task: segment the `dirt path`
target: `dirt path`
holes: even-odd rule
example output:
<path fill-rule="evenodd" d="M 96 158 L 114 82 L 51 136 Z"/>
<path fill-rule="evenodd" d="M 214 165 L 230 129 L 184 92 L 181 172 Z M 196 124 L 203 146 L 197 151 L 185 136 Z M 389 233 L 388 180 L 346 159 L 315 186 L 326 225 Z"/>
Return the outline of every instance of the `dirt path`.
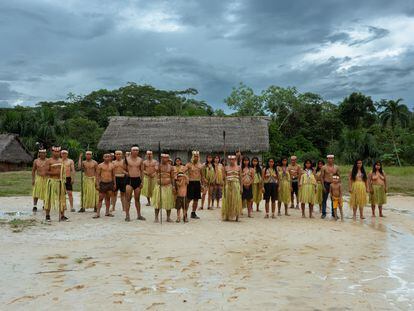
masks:
<path fill-rule="evenodd" d="M 271 220 L 263 219 L 263 213 L 254 213 L 255 219 L 242 218 L 241 223 L 224 223 L 219 220 L 220 210 L 198 212 L 202 219 L 185 224 L 153 224 L 153 208 L 143 207 L 147 222 L 134 221 L 126 224 L 119 209 L 114 218 L 91 219 L 92 213 L 69 213 L 70 223 L 59 223 L 55 220 L 50 224 L 44 224 L 42 211 L 36 214 L 37 225 L 15 233 L 6 225 L 0 226 L 0 266 L 1 280 L 0 303 L 3 310 L 31 309 L 54 310 L 92 309 L 151 310 L 226 310 L 231 309 L 252 310 L 360 309 L 381 310 L 414 308 L 414 276 L 412 269 L 414 262 L 414 197 L 395 196 L 390 198 L 385 219 L 367 217 L 363 222 L 346 219 L 344 223 L 319 219 L 301 219 L 298 210 L 291 210 L 292 216 Z M 0 198 L 0 211 L 31 211 L 31 203 L 28 197 Z M 368 207 L 365 215 L 371 215 Z"/>

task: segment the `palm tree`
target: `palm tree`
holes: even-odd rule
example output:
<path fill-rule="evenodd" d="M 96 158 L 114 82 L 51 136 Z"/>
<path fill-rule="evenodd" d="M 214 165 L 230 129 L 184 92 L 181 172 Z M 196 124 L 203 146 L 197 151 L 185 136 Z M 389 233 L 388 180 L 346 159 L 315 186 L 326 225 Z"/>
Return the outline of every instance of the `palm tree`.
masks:
<path fill-rule="evenodd" d="M 391 128 L 391 135 L 392 141 L 399 166 L 401 166 L 401 164 L 398 152 L 396 145 L 395 136 L 395 128 L 399 126 L 405 127 L 409 122 L 410 115 L 408 107 L 404 104 L 399 104 L 403 99 L 400 98 L 396 100 L 382 100 L 378 106 L 383 109 L 379 114 L 380 119 L 383 126 L 389 125 Z"/>

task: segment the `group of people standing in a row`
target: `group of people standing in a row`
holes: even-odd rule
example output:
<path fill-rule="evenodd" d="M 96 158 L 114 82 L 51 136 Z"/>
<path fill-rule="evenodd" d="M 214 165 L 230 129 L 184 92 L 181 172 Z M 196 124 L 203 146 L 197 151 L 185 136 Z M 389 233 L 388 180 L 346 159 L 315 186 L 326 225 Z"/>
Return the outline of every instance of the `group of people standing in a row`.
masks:
<path fill-rule="evenodd" d="M 198 151 L 193 151 L 191 161 L 184 165 L 179 157 L 173 162 L 168 154 L 162 153 L 160 163 L 154 159 L 152 151 L 146 151 L 146 160 L 139 157 L 139 147 L 132 147 L 130 152 L 117 151 L 113 154 L 106 153 L 101 164 L 93 160 L 91 150 L 85 153 L 85 158 L 80 154 L 77 167 L 82 171 L 81 186 L 81 213 L 90 208 L 96 211 L 94 218 L 99 218 L 103 200 L 106 206 L 105 216 L 112 217 L 119 191 L 126 222 L 130 220 L 130 207 L 133 196 L 138 220 L 145 220 L 141 213 L 140 196 L 145 196 L 148 201 L 147 206 L 153 205 L 155 212 L 155 222 L 159 221 L 160 209 L 167 210 L 167 222 L 172 222 L 171 211 L 174 207 L 177 211 L 176 222 L 188 222 L 188 209 L 191 205 L 191 218 L 198 219 L 196 212 L 200 198 L 202 210 L 207 198 L 207 208 L 212 209 L 222 201 L 222 219 L 226 221 L 239 219 L 243 212 L 243 207 L 247 208 L 247 217 L 253 217 L 254 204 L 258 212 L 261 201 L 265 199 L 265 218 L 276 218 L 276 204 L 279 216 L 284 205 L 284 215 L 289 216 L 288 208 L 300 207 L 305 218 L 305 206 L 309 205 L 309 217 L 313 218 L 313 207 L 318 203 L 322 218 L 326 217 L 327 200 L 330 194 L 332 203 L 332 218 L 339 219 L 338 210 L 343 220 L 343 195 L 338 166 L 334 165 L 334 155 L 328 155 L 326 165 L 323 160 L 318 161 L 315 169 L 312 160 L 305 160 L 303 168 L 297 163 L 297 156 L 292 156 L 288 164 L 288 158 L 282 158 L 278 163 L 271 157 L 262 169 L 258 158 L 242 157 L 240 153 L 229 155 L 227 161 L 217 156 L 207 155 L 205 163 L 200 162 L 200 155 Z M 54 145 L 51 158 L 47 158 L 47 150 L 39 150 L 39 157 L 34 161 L 32 173 L 34 211 L 37 211 L 37 204 L 39 199 L 43 200 L 46 213 L 46 220 L 50 222 L 50 209 L 59 210 L 59 219 L 64 222 L 68 219 L 65 215 L 67 193 L 70 206 L 70 210 L 74 212 L 72 190 L 75 179 L 75 162 L 68 158 L 68 151 Z M 380 162 L 375 162 L 372 173 L 366 174 L 362 161 L 358 160 L 349 175 L 350 201 L 354 220 L 358 209 L 363 220 L 363 210 L 367 202 L 367 193 L 369 193 L 372 209 L 372 215 L 375 216 L 375 207 L 378 206 L 382 218 L 382 206 L 386 203 L 387 181 Z"/>

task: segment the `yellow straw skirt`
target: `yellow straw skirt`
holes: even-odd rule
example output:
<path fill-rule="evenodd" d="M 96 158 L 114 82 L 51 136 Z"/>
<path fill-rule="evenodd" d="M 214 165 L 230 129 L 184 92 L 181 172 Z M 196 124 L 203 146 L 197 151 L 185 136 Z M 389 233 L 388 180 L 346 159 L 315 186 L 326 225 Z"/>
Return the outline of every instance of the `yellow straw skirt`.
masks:
<path fill-rule="evenodd" d="M 45 204 L 45 209 L 48 210 L 58 210 L 62 212 L 65 208 L 66 199 L 65 195 L 66 195 L 64 182 L 59 179 L 55 179 L 49 178 L 48 177 L 46 185 Z"/>
<path fill-rule="evenodd" d="M 285 179 L 283 179 L 282 181 L 281 179 L 280 186 L 278 196 L 278 201 L 283 203 L 287 205 L 288 204 L 291 202 L 291 185 L 289 180 Z"/>
<path fill-rule="evenodd" d="M 151 178 L 151 177 L 144 175 L 143 182 L 143 187 L 140 194 L 148 198 L 151 198 L 153 194 L 154 188 L 156 184 L 156 177 Z"/>
<path fill-rule="evenodd" d="M 315 203 L 321 206 L 323 201 L 323 187 L 322 183 L 318 183 L 317 186 L 316 201 Z"/>
<path fill-rule="evenodd" d="M 172 184 L 168 185 L 161 186 L 161 195 L 162 203 L 161 201 L 162 208 L 166 210 L 171 210 L 175 205 Z M 153 194 L 151 198 L 152 204 L 156 210 L 160 208 L 160 186 L 156 185 L 153 190 Z"/>
<path fill-rule="evenodd" d="M 240 183 L 238 179 L 233 181 L 227 181 L 226 183 L 225 190 L 223 195 L 222 208 L 222 220 L 230 220 L 234 219 L 242 213 L 242 201 L 240 189 Z"/>
<path fill-rule="evenodd" d="M 312 184 L 302 184 L 299 191 L 299 200 L 301 203 L 310 204 L 315 204 L 316 199 L 315 186 Z"/>
<path fill-rule="evenodd" d="M 356 207 L 362 207 L 366 206 L 367 202 L 367 196 L 365 183 L 362 181 L 354 181 L 352 184 L 352 190 L 350 198 L 350 206 L 351 208 Z"/>
<path fill-rule="evenodd" d="M 83 184 L 82 203 L 82 207 L 86 209 L 90 208 L 94 208 L 97 206 L 98 198 L 99 195 L 97 190 L 96 189 L 96 180 L 94 176 L 93 177 L 83 176 Z"/>
<path fill-rule="evenodd" d="M 35 178 L 35 182 L 33 187 L 32 196 L 33 198 L 37 198 L 41 200 L 45 200 L 46 196 L 46 192 L 47 182 L 48 178 L 46 176 L 42 176 L 36 175 Z"/>
<path fill-rule="evenodd" d="M 385 191 L 385 187 L 382 185 L 372 185 L 372 189 L 373 191 L 374 192 L 370 193 L 370 203 L 373 205 L 377 205 L 381 206 L 387 203 L 387 197 Z"/>
<path fill-rule="evenodd" d="M 263 197 L 262 189 L 261 188 L 261 184 L 259 183 L 253 183 L 252 187 L 253 193 L 253 202 L 257 204 L 258 205 L 262 201 Z"/>

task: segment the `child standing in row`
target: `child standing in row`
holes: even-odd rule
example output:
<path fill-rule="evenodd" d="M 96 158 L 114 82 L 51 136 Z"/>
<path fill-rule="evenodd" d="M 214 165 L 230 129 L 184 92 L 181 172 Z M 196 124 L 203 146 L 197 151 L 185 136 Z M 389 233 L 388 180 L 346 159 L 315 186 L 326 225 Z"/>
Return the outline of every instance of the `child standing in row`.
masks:
<path fill-rule="evenodd" d="M 338 174 L 334 174 L 332 179 L 333 181 L 330 188 L 330 193 L 333 204 L 334 216 L 335 220 L 339 219 L 338 218 L 338 209 L 339 209 L 342 221 L 344 220 L 343 215 L 343 209 L 342 190 L 342 186 L 340 182 L 340 177 Z"/>

